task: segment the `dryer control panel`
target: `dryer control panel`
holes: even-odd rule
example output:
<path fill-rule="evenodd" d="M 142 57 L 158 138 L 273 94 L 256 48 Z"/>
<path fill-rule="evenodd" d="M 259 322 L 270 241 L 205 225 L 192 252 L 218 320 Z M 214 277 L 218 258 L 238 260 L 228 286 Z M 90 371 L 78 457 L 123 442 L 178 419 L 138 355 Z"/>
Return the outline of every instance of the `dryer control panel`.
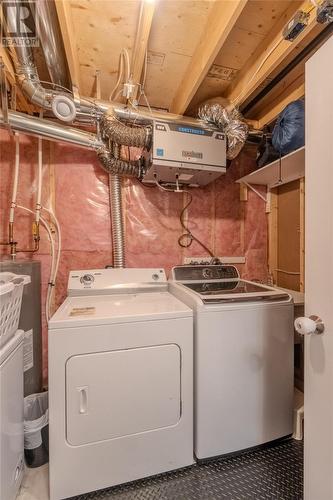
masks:
<path fill-rule="evenodd" d="M 239 278 L 239 273 L 236 267 L 231 265 L 197 265 L 191 266 L 186 265 L 182 266 L 177 266 L 172 269 L 172 279 L 175 281 L 200 281 L 205 280 L 209 281 L 214 280 L 230 280 Z"/>
<path fill-rule="evenodd" d="M 134 268 L 108 268 L 104 269 L 70 271 L 68 283 L 68 296 L 89 295 L 123 293 L 129 293 L 139 291 L 148 291 L 167 288 L 167 279 L 164 270 L 159 268 L 138 269 Z"/>

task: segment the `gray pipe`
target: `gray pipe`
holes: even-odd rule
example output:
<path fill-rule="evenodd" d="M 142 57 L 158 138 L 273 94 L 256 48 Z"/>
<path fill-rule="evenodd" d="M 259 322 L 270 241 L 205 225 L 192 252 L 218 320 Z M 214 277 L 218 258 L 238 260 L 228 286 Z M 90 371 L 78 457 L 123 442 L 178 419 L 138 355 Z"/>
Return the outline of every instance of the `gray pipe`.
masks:
<path fill-rule="evenodd" d="M 122 204 L 121 181 L 121 177 L 118 175 L 113 175 L 109 174 L 109 195 L 110 201 L 111 223 L 113 254 L 113 266 L 116 268 L 121 268 L 125 267 L 125 243 L 124 232 L 123 215 Z"/>

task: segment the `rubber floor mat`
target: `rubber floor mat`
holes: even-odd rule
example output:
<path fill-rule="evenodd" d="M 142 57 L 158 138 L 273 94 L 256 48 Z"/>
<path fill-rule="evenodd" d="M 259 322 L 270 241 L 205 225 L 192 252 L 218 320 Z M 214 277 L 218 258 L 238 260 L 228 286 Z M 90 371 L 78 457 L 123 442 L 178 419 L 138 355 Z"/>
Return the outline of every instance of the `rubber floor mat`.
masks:
<path fill-rule="evenodd" d="M 93 500 L 98 499 L 109 500 L 217 500 L 221 499 L 236 500 L 301 500 L 303 496 L 303 443 L 295 440 L 288 440 L 270 447 L 227 458 L 221 458 L 202 464 L 198 464 L 176 471 L 86 494 L 75 497 L 75 500 Z"/>

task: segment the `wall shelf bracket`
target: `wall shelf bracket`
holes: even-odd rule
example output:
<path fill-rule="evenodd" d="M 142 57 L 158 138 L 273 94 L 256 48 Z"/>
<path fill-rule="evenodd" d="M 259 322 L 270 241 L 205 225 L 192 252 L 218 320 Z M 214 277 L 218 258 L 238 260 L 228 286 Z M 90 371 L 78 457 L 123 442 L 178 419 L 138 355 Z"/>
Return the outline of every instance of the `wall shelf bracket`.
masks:
<path fill-rule="evenodd" d="M 266 195 L 264 195 L 255 188 L 254 185 L 242 180 L 240 184 L 241 188 L 241 201 L 247 201 L 247 197 L 244 193 L 244 186 L 249 189 L 253 191 L 256 195 L 264 201 L 266 205 L 266 213 L 270 213 L 271 209 L 271 193 L 269 188 L 267 186 L 266 191 Z"/>

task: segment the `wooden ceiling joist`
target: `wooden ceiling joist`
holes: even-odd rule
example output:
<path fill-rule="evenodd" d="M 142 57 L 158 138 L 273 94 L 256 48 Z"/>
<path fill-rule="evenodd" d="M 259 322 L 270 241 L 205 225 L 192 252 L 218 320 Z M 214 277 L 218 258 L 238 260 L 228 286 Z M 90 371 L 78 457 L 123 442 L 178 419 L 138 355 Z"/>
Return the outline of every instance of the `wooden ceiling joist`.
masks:
<path fill-rule="evenodd" d="M 223 46 L 232 29 L 235 25 L 248 0 L 237 0 L 225 2 L 216 0 L 208 19 L 204 33 L 193 55 L 187 71 L 171 105 L 170 112 L 178 114 L 184 114 L 198 88 L 207 74 L 217 55 Z"/>
<path fill-rule="evenodd" d="M 80 91 L 81 86 L 80 77 L 80 69 L 75 38 L 75 34 L 70 7 L 70 2 L 67 0 L 56 0 L 55 3 L 61 32 L 65 50 L 68 66 L 73 87 Z"/>
<path fill-rule="evenodd" d="M 324 28 L 316 22 L 316 8 L 307 0 L 300 5 L 298 3 L 292 4 L 285 14 L 276 25 L 274 31 L 271 33 L 262 41 L 253 55 L 242 69 L 225 94 L 225 97 L 232 101 L 235 105 L 239 105 L 249 100 L 261 88 L 263 84 L 278 72 L 279 68 L 284 66 L 307 44 Z M 297 10 L 303 10 L 309 13 L 309 19 L 308 24 L 304 30 L 300 33 L 295 41 L 291 42 L 283 39 L 282 34 L 282 30 L 286 24 L 293 16 Z"/>
<path fill-rule="evenodd" d="M 6 49 L 2 46 L 0 46 L 0 56 L 5 68 L 6 77 L 7 81 L 11 88 L 15 87 L 16 97 L 16 103 L 20 110 L 24 111 L 30 114 L 35 110 L 34 106 L 29 103 L 26 99 L 21 90 L 17 85 L 16 81 L 15 70 L 10 57 Z"/>
<path fill-rule="evenodd" d="M 145 61 L 147 47 L 153 19 L 155 8 L 155 2 L 149 2 L 142 0 L 141 5 L 139 17 L 138 28 L 135 41 L 134 48 L 132 54 L 132 66 L 131 64 L 133 82 L 137 83 L 140 82 Z"/>
<path fill-rule="evenodd" d="M 16 80 L 14 68 L 9 56 L 6 50 L 3 46 L 0 45 L 0 56 L 4 65 L 6 72 L 7 80 L 8 80 L 10 84 L 14 84 Z"/>
<path fill-rule="evenodd" d="M 297 86 L 293 86 L 281 96 L 277 101 L 273 102 L 268 110 L 263 114 L 259 116 L 258 123 L 258 128 L 260 129 L 274 121 L 287 105 L 293 101 L 304 97 L 305 93 L 305 84 L 303 79 Z"/>
<path fill-rule="evenodd" d="M 258 120 L 258 126 L 262 127 L 271 123 L 285 107 L 291 102 L 304 96 L 305 69 L 305 65 L 303 62 L 292 70 L 261 99 L 251 108 L 251 118 Z"/>

